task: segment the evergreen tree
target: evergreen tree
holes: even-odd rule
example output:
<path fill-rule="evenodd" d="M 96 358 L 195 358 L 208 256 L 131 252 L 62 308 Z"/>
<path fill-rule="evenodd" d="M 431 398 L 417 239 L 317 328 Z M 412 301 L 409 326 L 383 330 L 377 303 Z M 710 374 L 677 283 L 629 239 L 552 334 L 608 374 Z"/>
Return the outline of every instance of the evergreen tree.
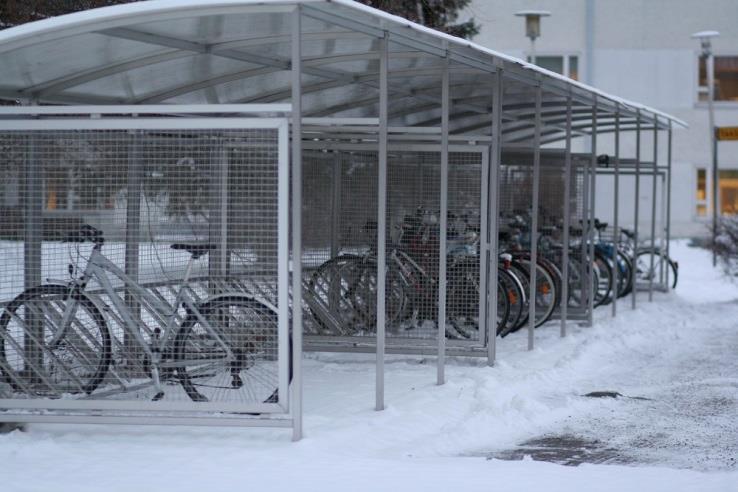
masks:
<path fill-rule="evenodd" d="M 473 19 L 456 24 L 459 12 L 469 4 L 472 0 L 358 0 L 364 4 L 388 12 L 440 31 L 463 38 L 470 38 L 479 32 L 479 27 Z M 131 2 L 131 0 L 0 0 L 0 29 L 50 17 L 62 15 L 68 13 L 106 6 Z"/>
<path fill-rule="evenodd" d="M 361 3 L 407 19 L 436 30 L 455 36 L 468 39 L 479 33 L 479 27 L 473 19 L 460 23 L 456 23 L 460 11 L 470 4 L 471 0 L 357 0 Z"/>
<path fill-rule="evenodd" d="M 33 21 L 65 14 L 78 11 L 118 4 L 126 3 L 130 3 L 131 0 L 0 0 L 0 28 L 5 28 Z"/>

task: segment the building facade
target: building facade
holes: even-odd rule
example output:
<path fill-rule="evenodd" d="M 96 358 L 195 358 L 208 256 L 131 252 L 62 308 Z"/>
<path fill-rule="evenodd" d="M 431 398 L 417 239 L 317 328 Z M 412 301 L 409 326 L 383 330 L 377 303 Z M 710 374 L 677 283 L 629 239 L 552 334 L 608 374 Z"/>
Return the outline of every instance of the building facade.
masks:
<path fill-rule="evenodd" d="M 514 15 L 516 11 L 531 9 L 548 10 L 552 15 L 542 19 L 541 35 L 536 41 L 534 50 L 537 64 L 627 99 L 639 101 L 680 118 L 689 124 L 689 129 L 674 131 L 672 194 L 672 236 L 707 236 L 712 215 L 711 203 L 712 177 L 706 74 L 700 55 L 699 41 L 690 38 L 692 33 L 707 30 L 718 30 L 721 35 L 712 41 L 715 58 L 715 125 L 720 126 L 738 126 L 738 0 L 474 0 L 467 11 L 482 27 L 474 42 L 523 59 L 531 57 L 531 43 L 525 36 L 524 20 Z M 719 142 L 718 209 L 723 214 L 738 214 L 738 142 Z M 621 183 L 620 208 L 620 224 L 632 224 L 635 199 L 632 180 Z M 613 202 L 612 187 L 604 183 L 598 189 L 598 215 L 607 220 L 612 216 Z M 635 139 L 629 134 L 621 142 L 621 155 L 632 158 L 635 154 Z M 643 160 L 652 156 L 652 135 L 643 137 L 641 152 Z M 612 142 L 598 141 L 598 153 L 612 152 Z M 644 206 L 648 206 L 648 191 L 642 185 Z"/>

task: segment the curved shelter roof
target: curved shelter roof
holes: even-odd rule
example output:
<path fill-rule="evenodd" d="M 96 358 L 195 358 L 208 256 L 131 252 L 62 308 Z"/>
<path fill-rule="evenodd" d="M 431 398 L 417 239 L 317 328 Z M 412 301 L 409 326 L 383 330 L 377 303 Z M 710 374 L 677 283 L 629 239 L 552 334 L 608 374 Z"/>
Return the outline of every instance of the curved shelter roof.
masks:
<path fill-rule="evenodd" d="M 457 134 L 488 134 L 495 72 L 501 71 L 503 78 L 503 134 L 508 142 L 531 139 L 535 110 L 535 87 L 542 86 L 542 134 L 544 142 L 563 138 L 568 97 L 573 101 L 573 133 L 588 134 L 592 131 L 592 114 L 597 111 L 597 132 L 613 131 L 617 111 L 622 130 L 633 129 L 639 113 L 643 128 L 685 126 L 681 121 L 655 110 L 608 94 L 543 69 L 461 39 L 455 38 L 348 0 L 157 0 L 102 8 L 44 20 L 0 31 L 0 97 L 45 104 L 179 104 L 270 103 L 291 102 L 291 17 L 297 7 L 302 13 L 303 117 L 369 117 L 378 115 L 379 39 L 387 33 L 390 45 L 389 114 L 391 126 L 439 126 L 441 114 L 441 71 L 446 55 L 450 62 L 451 132 Z"/>

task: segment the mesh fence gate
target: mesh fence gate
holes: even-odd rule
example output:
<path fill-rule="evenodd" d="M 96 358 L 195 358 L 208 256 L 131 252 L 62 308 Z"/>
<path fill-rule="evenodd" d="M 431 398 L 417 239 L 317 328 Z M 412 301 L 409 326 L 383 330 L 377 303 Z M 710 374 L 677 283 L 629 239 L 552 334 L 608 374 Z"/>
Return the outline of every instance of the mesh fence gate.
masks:
<path fill-rule="evenodd" d="M 287 122 L 280 118 L 155 118 L 5 120 L 0 123 L 0 170 L 3 174 L 0 270 L 0 409 L 0 420 L 49 420 L 89 416 L 90 409 L 111 420 L 138 417 L 148 421 L 227 419 L 267 423 L 267 414 L 286 415 L 288 408 L 289 363 Z"/>
<path fill-rule="evenodd" d="M 499 175 L 499 232 L 500 250 L 520 259 L 525 267 L 530 248 L 532 213 L 538 213 L 538 255 L 544 263 L 538 267 L 536 294 L 536 324 L 561 317 L 563 275 L 563 259 L 567 256 L 568 266 L 566 319 L 585 320 L 588 308 L 587 298 L 592 290 L 586 288 L 589 269 L 585 238 L 588 209 L 587 200 L 587 185 L 590 156 L 572 154 L 569 178 L 569 235 L 568 244 L 564 243 L 564 226 L 566 165 L 564 151 L 542 149 L 540 163 L 539 206 L 537 211 L 531 211 L 533 184 L 533 154 L 531 150 L 505 149 L 502 153 Z M 520 279 L 525 291 L 528 291 L 527 280 L 530 273 L 526 270 L 518 271 L 513 268 L 513 274 Z M 512 296 L 510 309 L 514 309 L 518 300 Z M 513 329 L 520 329 L 525 325 L 519 322 Z"/>
<path fill-rule="evenodd" d="M 303 157 L 304 181 L 303 237 L 309 266 L 305 273 L 305 323 L 307 347 L 316 350 L 373 350 L 376 338 L 377 153 L 373 150 L 360 150 L 361 146 L 348 146 L 328 151 L 308 150 Z M 387 276 L 386 300 L 388 352 L 435 353 L 438 333 L 438 303 L 440 180 L 441 154 L 438 145 L 391 147 L 388 156 L 387 197 Z M 485 335 L 479 328 L 480 290 L 479 240 L 482 196 L 482 163 L 487 161 L 487 148 L 482 146 L 451 146 L 449 154 L 447 258 L 448 266 L 446 335 L 450 349 L 485 345 Z"/>

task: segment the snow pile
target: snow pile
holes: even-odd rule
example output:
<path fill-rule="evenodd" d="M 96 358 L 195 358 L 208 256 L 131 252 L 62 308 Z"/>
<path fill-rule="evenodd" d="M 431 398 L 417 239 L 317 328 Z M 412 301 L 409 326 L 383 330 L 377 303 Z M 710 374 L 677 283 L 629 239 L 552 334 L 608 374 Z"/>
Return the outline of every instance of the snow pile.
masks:
<path fill-rule="evenodd" d="M 561 340 L 556 324 L 536 330 L 536 350 L 527 353 L 525 333 L 514 334 L 499 343 L 499 365 L 489 369 L 481 359 L 449 359 L 446 385 L 436 387 L 434 358 L 387 357 L 387 410 L 373 411 L 374 358 L 364 355 L 310 354 L 305 361 L 305 440 L 293 444 L 285 430 L 35 425 L 27 431 L 0 436 L 0 470 L 4 490 L 167 490 L 190 491 L 238 489 L 346 491 L 407 490 L 563 490 L 738 491 L 738 356 L 738 287 L 724 281 L 709 265 L 709 253 L 676 242 L 672 254 L 680 263 L 679 288 L 671 295 L 657 294 L 652 304 L 640 293 L 638 311 L 631 311 L 629 298 L 620 303 L 618 318 L 611 320 L 609 308 L 597 311 L 595 328 L 571 326 L 571 335 Z M 492 459 L 535 439 L 572 437 L 600 448 L 598 463 L 571 467 L 527 459 L 516 461 Z M 586 398 L 583 394 L 604 389 L 635 398 Z"/>

